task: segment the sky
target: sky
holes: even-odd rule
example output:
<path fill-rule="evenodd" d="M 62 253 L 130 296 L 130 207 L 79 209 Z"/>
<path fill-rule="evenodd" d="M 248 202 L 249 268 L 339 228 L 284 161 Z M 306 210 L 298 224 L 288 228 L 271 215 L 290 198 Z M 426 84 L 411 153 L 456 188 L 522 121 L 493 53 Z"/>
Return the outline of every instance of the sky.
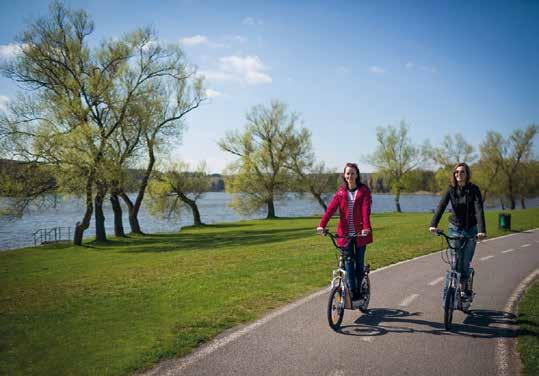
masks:
<path fill-rule="evenodd" d="M 428 139 L 433 146 L 440 145 L 445 135 L 459 133 L 477 149 L 490 129 L 506 136 L 539 120 L 539 1 L 260 1 L 159 1 L 71 0 L 64 3 L 73 9 L 85 9 L 96 23 L 92 43 L 120 36 L 139 27 L 149 26 L 155 29 L 161 42 L 181 44 L 189 60 L 206 78 L 208 101 L 186 118 L 187 128 L 180 143 L 172 147 L 172 160 L 181 159 L 194 164 L 205 160 L 209 173 L 220 173 L 235 158 L 218 148 L 217 141 L 230 131 L 243 129 L 246 123 L 245 116 L 255 104 L 269 105 L 272 100 L 285 101 L 289 110 L 300 115 L 300 125 L 311 129 L 315 156 L 337 172 L 347 162 L 358 162 L 362 173 L 375 171 L 367 156 L 376 150 L 376 127 L 405 123 L 409 125 L 412 142 L 419 145 Z M 47 15 L 48 2 L 20 0 L 0 3 L 0 60 L 13 55 L 16 38 L 34 18 Z M 2 76 L 0 82 L 0 110 L 22 89 Z"/>

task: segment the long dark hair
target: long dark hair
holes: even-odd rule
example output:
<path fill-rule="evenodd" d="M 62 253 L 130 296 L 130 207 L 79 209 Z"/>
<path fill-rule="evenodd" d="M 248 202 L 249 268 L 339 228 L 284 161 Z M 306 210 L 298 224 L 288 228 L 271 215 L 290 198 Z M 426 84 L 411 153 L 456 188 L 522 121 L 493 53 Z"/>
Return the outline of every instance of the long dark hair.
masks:
<path fill-rule="evenodd" d="M 341 180 L 342 179 L 344 183 L 343 186 L 346 188 L 348 188 L 348 184 L 346 180 L 344 175 L 346 171 L 346 168 L 354 168 L 356 171 L 357 176 L 356 179 L 356 185 L 358 188 L 361 184 L 360 172 L 358 167 L 357 164 L 353 163 L 346 163 L 345 168 L 344 166 L 343 172 L 341 176 Z"/>
<path fill-rule="evenodd" d="M 455 173 L 458 167 L 464 167 L 466 172 L 466 184 L 469 183 L 469 182 L 471 178 L 471 171 L 469 167 L 466 163 L 462 162 L 463 163 L 458 163 L 453 169 L 452 175 L 450 180 L 452 188 L 453 187 L 457 187 L 458 185 L 458 183 L 455 177 Z"/>

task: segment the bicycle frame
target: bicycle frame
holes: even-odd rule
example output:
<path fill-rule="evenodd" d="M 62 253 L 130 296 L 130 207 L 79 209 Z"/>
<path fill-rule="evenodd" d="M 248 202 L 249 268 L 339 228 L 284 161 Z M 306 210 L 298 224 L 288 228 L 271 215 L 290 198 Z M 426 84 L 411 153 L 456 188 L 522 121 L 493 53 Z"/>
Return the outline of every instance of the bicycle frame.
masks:
<path fill-rule="evenodd" d="M 344 298 L 344 309 L 354 309 L 353 305 L 350 291 L 351 291 L 347 278 L 347 274 L 344 263 L 344 254 L 343 250 L 339 247 L 335 241 L 338 237 L 326 230 L 325 235 L 329 236 L 333 243 L 335 247 L 338 254 L 338 269 L 333 270 L 332 274 L 331 289 L 337 286 L 341 286 L 342 296 L 346 297 Z M 354 236 L 352 237 L 346 237 L 352 239 L 358 236 Z"/>
<path fill-rule="evenodd" d="M 449 237 L 442 231 L 438 231 L 436 235 L 442 236 L 447 240 L 448 247 L 445 251 L 447 256 L 447 260 L 443 260 L 451 266 L 446 272 L 442 300 L 442 305 L 444 305 L 446 300 L 447 294 L 450 288 L 453 288 L 454 294 L 453 305 L 453 309 L 457 309 L 462 310 L 463 308 L 461 297 L 461 273 L 456 270 L 458 264 L 462 255 L 462 251 L 469 240 L 473 239 L 473 237 Z M 459 247 L 452 244 L 452 242 L 462 241 L 462 245 Z M 473 275 L 473 269 L 472 270 L 471 274 Z M 442 260 L 443 258 L 443 252 L 442 254 Z"/>

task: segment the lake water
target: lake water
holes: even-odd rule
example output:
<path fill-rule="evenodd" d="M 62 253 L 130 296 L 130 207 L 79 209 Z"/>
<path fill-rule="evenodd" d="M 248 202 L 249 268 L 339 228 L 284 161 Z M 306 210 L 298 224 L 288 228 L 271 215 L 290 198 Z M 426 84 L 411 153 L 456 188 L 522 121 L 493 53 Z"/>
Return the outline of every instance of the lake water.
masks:
<path fill-rule="evenodd" d="M 32 233 L 41 228 L 66 227 L 74 228 L 74 224 L 81 219 L 85 209 L 83 199 L 71 198 L 58 198 L 56 206 L 41 210 L 31 209 L 30 213 L 19 219 L 9 219 L 0 217 L 0 250 L 16 248 L 34 245 Z M 238 214 L 228 206 L 232 196 L 223 192 L 209 192 L 199 199 L 198 204 L 203 222 L 209 224 L 247 219 L 265 218 L 265 211 L 249 216 Z M 184 209 L 179 218 L 168 220 L 151 216 L 143 205 L 139 216 L 139 220 L 143 231 L 148 233 L 169 232 L 179 231 L 182 226 L 192 225 L 192 217 L 190 209 Z M 322 215 L 322 207 L 307 196 L 299 197 L 290 193 L 287 200 L 275 202 L 276 215 L 280 217 L 317 216 Z M 401 209 L 405 212 L 431 212 L 439 202 L 439 196 L 433 195 L 401 195 Z M 373 194 L 372 213 L 378 213 L 395 211 L 394 196 Z M 107 234 L 114 234 L 113 223 L 113 215 L 110 202 L 106 201 L 104 206 Z M 527 200 L 527 207 L 539 207 L 539 198 Z M 124 207 L 124 227 L 127 233 L 130 232 L 127 211 Z M 85 237 L 92 237 L 95 233 L 93 219 L 91 226 L 85 233 Z"/>

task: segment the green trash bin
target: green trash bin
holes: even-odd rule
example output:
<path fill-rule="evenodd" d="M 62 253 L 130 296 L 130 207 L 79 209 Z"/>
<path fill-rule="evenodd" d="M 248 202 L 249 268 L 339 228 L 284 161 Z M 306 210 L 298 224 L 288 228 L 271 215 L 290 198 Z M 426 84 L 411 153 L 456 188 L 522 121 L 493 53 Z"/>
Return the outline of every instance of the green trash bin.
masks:
<path fill-rule="evenodd" d="M 505 213 L 500 213 L 499 215 L 498 226 L 500 229 L 507 230 L 511 230 L 511 214 Z"/>

